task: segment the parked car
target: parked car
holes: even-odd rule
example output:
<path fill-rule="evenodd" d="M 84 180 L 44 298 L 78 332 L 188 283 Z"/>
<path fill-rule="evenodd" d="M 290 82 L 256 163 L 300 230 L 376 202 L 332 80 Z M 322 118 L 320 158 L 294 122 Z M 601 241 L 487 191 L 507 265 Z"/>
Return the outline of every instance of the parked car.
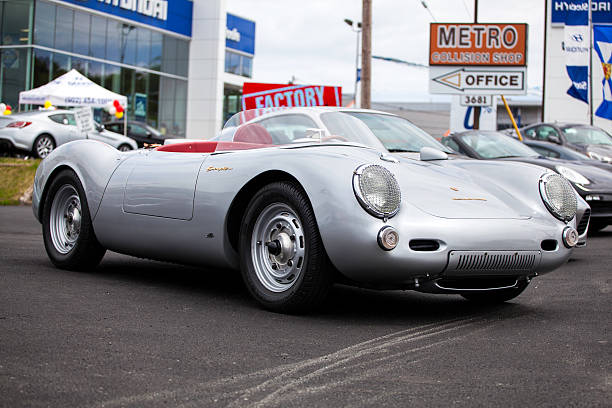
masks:
<path fill-rule="evenodd" d="M 589 165 L 601 168 L 605 170 L 612 171 L 612 164 L 592 159 L 582 153 L 579 152 L 558 144 L 544 141 L 525 139 L 522 142 L 543 156 L 556 159 L 575 161 L 577 163 Z"/>
<path fill-rule="evenodd" d="M 593 166 L 572 161 L 545 157 L 519 141 L 499 132 L 478 130 L 458 133 L 449 136 L 442 139 L 442 143 L 470 157 L 477 159 L 496 159 L 508 161 L 516 161 L 534 164 L 547 168 L 561 175 L 570 181 L 580 196 L 588 202 L 591 208 L 591 214 L 589 230 L 594 232 L 602 229 L 612 223 L 612 172 Z M 579 234 L 585 231 L 588 226 L 584 223 L 578 226 Z"/>
<path fill-rule="evenodd" d="M 165 137 L 159 131 L 144 122 L 128 120 L 127 136 L 133 139 L 138 145 L 138 147 L 142 147 L 146 144 L 164 144 Z M 112 122 L 105 123 L 105 128 L 120 134 L 124 134 L 124 121 L 114 121 Z"/>
<path fill-rule="evenodd" d="M 576 221 L 587 207 L 565 178 L 542 168 L 521 163 L 451 159 L 433 147 L 423 147 L 417 157 L 391 156 L 362 120 L 331 108 L 294 108 L 285 112 L 246 112 L 229 121 L 226 134 L 232 133 L 231 141 L 193 140 L 161 146 L 140 154 L 120 152 L 87 140 L 58 147 L 36 170 L 32 210 L 42 224 L 45 247 L 52 262 L 60 268 L 85 269 L 97 266 L 106 249 L 141 257 L 224 268 L 240 268 L 247 290 L 262 306 L 275 311 L 290 312 L 308 310 L 321 304 L 333 282 L 378 288 L 412 289 L 424 292 L 458 294 L 478 302 L 502 302 L 518 296 L 535 276 L 554 270 L 567 261 L 578 240 Z"/>
<path fill-rule="evenodd" d="M 580 124 L 573 124 L 552 122 L 554 123 L 539 123 L 525 127 L 521 130 L 521 134 L 524 138 L 538 140 L 546 141 L 562 145 L 583 153 L 593 159 L 602 161 L 606 163 L 612 163 L 612 136 L 602 129 L 598 127 Z"/>
<path fill-rule="evenodd" d="M 74 112 L 67 110 L 41 110 L 14 114 L 10 116 L 11 121 L 0 129 L 0 145 L 7 149 L 29 152 L 38 158 L 45 158 L 57 147 L 68 142 L 87 138 L 104 142 L 122 151 L 136 149 L 137 145 L 133 140 L 106 130 L 98 124 L 95 129 L 89 132 L 83 132 L 78 128 Z"/>

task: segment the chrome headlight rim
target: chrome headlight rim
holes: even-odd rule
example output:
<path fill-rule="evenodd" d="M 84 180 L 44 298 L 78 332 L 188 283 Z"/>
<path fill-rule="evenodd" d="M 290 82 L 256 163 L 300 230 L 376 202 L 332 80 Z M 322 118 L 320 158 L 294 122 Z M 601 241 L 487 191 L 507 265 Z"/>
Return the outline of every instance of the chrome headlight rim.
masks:
<path fill-rule="evenodd" d="M 354 170 L 352 182 L 355 196 L 362 207 L 371 215 L 384 220 L 391 218 L 398 213 L 401 205 L 401 190 L 398 182 L 393 173 L 383 166 L 375 164 L 364 164 L 359 166 Z M 380 211 L 373 206 L 365 196 L 361 188 L 360 179 L 365 171 L 365 170 L 371 167 L 374 167 L 382 169 L 389 175 L 396 185 L 399 197 L 399 199 L 396 208 L 390 212 L 384 212 Z"/>
<path fill-rule="evenodd" d="M 591 184 L 590 180 L 578 171 L 568 167 L 562 165 L 558 165 L 554 167 L 558 173 L 569 181 L 574 184 L 581 185 L 587 185 Z"/>
<path fill-rule="evenodd" d="M 568 222 L 575 218 L 577 210 L 577 202 L 575 190 L 567 179 L 561 175 L 553 172 L 547 172 L 540 177 L 539 184 L 539 189 L 542 200 L 549 211 L 554 217 L 558 219 L 567 223 Z M 554 178 L 561 180 L 568 187 L 572 194 L 573 202 L 574 203 L 573 208 L 574 210 L 572 216 L 560 214 L 558 209 L 552 204 L 550 199 L 546 190 L 546 185 Z"/>

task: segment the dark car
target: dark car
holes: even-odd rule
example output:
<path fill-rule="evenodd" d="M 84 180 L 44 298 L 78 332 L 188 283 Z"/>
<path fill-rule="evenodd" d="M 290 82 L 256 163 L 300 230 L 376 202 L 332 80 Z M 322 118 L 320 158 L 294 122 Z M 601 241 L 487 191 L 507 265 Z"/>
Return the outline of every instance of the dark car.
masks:
<path fill-rule="evenodd" d="M 578 164 L 585 164 L 595 166 L 612 172 L 612 164 L 606 163 L 592 159 L 581 153 L 558 144 L 554 143 L 528 139 L 524 139 L 523 143 L 531 148 L 543 156 L 551 158 L 574 161 Z"/>
<path fill-rule="evenodd" d="M 163 144 L 165 138 L 160 131 L 143 122 L 137 121 L 127 121 L 127 136 L 131 138 L 137 142 L 139 148 L 144 146 L 144 144 Z M 124 134 L 124 121 L 115 121 L 113 122 L 104 123 L 104 127 L 109 130 L 117 133 Z"/>
<path fill-rule="evenodd" d="M 602 161 L 608 163 L 612 163 L 612 136 L 602 129 L 597 127 L 582 124 L 554 123 L 540 123 L 524 127 L 521 131 L 521 135 L 526 139 L 530 139 L 550 142 L 565 146 L 577 151 L 585 154 L 593 159 Z"/>
<path fill-rule="evenodd" d="M 538 165 L 552 170 L 560 174 L 570 181 L 580 196 L 588 202 L 591 207 L 591 219 L 589 231 L 598 231 L 612 223 L 612 174 L 608 171 L 597 167 L 566 160 L 545 157 L 519 141 L 509 136 L 499 132 L 478 130 L 458 133 L 442 138 L 442 143 L 460 153 L 476 159 L 492 159 L 518 161 Z M 578 230 L 581 235 L 588 226 L 580 223 Z"/>

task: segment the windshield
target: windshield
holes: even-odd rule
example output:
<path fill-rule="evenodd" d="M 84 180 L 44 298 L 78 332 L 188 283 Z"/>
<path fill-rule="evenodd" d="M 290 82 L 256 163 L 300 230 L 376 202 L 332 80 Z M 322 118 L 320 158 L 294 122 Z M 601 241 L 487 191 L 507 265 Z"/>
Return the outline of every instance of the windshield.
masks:
<path fill-rule="evenodd" d="M 357 143 L 380 150 L 384 150 L 384 146 L 380 142 L 362 121 L 344 113 L 323 108 L 279 108 L 275 109 L 260 109 L 243 111 L 232 116 L 226 123 L 217 140 L 259 144 L 264 145 L 282 145 L 302 143 Z"/>
<path fill-rule="evenodd" d="M 539 154 L 519 141 L 501 133 L 500 132 L 471 132 L 458 135 L 461 141 L 473 149 L 480 157 L 488 159 L 493 158 L 516 157 L 538 157 Z"/>
<path fill-rule="evenodd" d="M 612 137 L 607 133 L 601 129 L 588 127 L 564 127 L 562 130 L 568 142 L 574 144 L 581 144 L 586 145 L 590 144 L 605 145 L 612 145 Z"/>
<path fill-rule="evenodd" d="M 403 118 L 386 114 L 365 112 L 346 112 L 346 114 L 359 119 L 365 123 L 368 127 L 381 142 L 388 151 L 393 152 L 420 152 L 421 148 L 426 147 L 430 147 L 450 153 L 455 153 L 445 146 L 438 142 L 430 135 L 407 120 Z"/>

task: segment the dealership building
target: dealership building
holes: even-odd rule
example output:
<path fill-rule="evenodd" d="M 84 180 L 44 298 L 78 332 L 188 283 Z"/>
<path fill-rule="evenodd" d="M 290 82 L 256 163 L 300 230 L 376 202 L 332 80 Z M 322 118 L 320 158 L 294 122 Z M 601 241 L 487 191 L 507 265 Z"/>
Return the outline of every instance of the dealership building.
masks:
<path fill-rule="evenodd" d="M 226 12 L 224 0 L 190 1 L 186 0 L 0 0 L 1 43 L 0 48 L 0 101 L 16 107 L 19 92 L 41 86 L 74 68 L 105 88 L 128 97 L 127 118 L 145 121 L 169 135 L 192 138 L 210 138 L 219 130 L 224 120 L 239 109 L 242 84 L 252 76 L 255 36 L 255 22 Z M 98 109 L 95 113 L 100 120 L 107 119 L 104 112 Z"/>

